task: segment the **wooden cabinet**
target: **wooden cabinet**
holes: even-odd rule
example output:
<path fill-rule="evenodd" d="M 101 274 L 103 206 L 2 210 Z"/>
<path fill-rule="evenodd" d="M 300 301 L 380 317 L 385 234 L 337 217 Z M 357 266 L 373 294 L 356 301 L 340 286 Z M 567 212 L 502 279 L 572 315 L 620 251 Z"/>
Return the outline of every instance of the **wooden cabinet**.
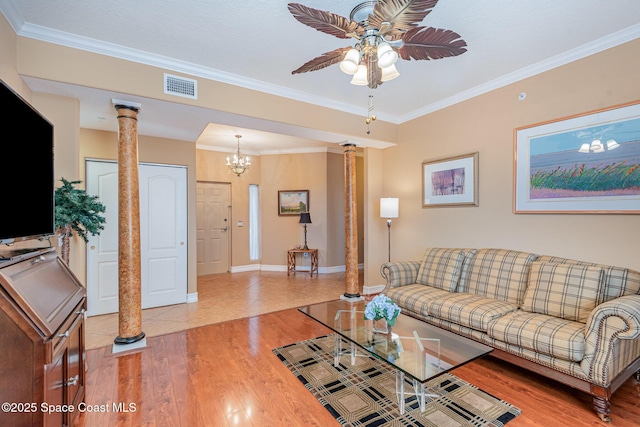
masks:
<path fill-rule="evenodd" d="M 0 367 L 0 403 L 6 403 L 0 414 L 0 425 L 23 426 L 71 426 L 78 414 L 78 406 L 84 399 L 85 364 L 84 327 L 84 315 L 86 307 L 86 293 L 84 288 L 73 274 L 52 249 L 24 257 L 19 260 L 0 263 L 0 348 L 2 352 Z"/>
<path fill-rule="evenodd" d="M 53 354 L 52 362 L 44 367 L 45 377 L 44 401 L 48 407 L 52 408 L 45 417 L 44 426 L 73 425 L 73 421 L 78 414 L 78 406 L 84 399 L 84 309 L 79 309 L 71 320 L 73 321 L 67 330 L 61 333 L 60 340 Z M 73 407 L 73 411 L 65 410 Z M 60 407 L 61 411 L 56 410 Z"/>

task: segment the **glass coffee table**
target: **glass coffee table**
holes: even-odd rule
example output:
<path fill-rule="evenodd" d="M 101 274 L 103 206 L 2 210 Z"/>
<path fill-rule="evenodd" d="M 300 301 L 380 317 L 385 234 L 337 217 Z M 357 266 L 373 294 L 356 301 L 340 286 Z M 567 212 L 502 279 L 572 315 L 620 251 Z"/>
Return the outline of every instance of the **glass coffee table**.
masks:
<path fill-rule="evenodd" d="M 424 384 L 430 380 L 487 354 L 494 350 L 487 346 L 401 313 L 398 317 L 394 326 L 385 328 L 378 325 L 373 321 L 364 319 L 365 302 L 361 301 L 353 303 L 342 300 L 338 300 L 300 307 L 297 309 L 335 332 L 334 365 L 338 366 L 340 358 L 343 354 L 349 354 L 353 365 L 357 356 L 370 355 L 391 365 L 396 371 L 396 393 L 401 415 L 405 410 L 405 396 L 416 395 L 421 411 L 425 411 L 425 397 L 439 397 L 439 390 L 435 389 L 427 390 Z M 405 376 L 409 377 L 413 386 L 413 392 L 405 390 Z M 348 348 L 343 350 L 343 342 L 347 342 Z"/>

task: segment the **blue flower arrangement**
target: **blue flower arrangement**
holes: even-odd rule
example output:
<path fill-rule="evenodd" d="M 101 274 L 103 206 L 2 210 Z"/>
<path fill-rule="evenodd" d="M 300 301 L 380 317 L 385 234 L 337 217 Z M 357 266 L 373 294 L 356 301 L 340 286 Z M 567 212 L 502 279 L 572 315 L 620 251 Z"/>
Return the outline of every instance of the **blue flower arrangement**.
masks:
<path fill-rule="evenodd" d="M 364 315 L 365 319 L 374 320 L 386 319 L 389 326 L 393 326 L 395 323 L 397 318 L 401 311 L 400 307 L 389 298 L 383 294 L 379 294 L 372 299 L 365 307 Z"/>

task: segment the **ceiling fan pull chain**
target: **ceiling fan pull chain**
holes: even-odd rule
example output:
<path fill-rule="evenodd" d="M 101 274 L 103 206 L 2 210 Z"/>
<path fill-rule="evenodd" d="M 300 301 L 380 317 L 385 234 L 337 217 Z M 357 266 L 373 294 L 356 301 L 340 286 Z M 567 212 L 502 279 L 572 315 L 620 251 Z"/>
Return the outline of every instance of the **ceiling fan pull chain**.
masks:
<path fill-rule="evenodd" d="M 371 134 L 370 126 L 371 122 L 376 120 L 376 115 L 371 113 L 374 111 L 375 107 L 373 100 L 373 95 L 372 90 L 370 87 L 368 90 L 368 108 L 367 117 L 365 121 L 367 125 L 367 134 Z"/>

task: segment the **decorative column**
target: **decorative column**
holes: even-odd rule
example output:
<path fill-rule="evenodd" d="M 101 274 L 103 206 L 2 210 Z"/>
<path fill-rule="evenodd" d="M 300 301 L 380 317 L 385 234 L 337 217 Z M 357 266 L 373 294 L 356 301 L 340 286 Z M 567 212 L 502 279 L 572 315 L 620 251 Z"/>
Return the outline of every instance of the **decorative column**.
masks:
<path fill-rule="evenodd" d="M 362 299 L 359 292 L 358 273 L 358 252 L 357 229 L 356 179 L 356 167 L 355 144 L 344 144 L 344 150 L 345 172 L 344 176 L 345 180 L 345 237 L 346 251 L 345 255 L 346 279 L 346 293 L 340 298 L 355 301 Z"/>
<path fill-rule="evenodd" d="M 139 197 L 138 147 L 137 118 L 139 107 L 126 104 L 113 103 L 118 114 L 119 138 L 118 153 L 118 222 L 119 231 L 118 252 L 119 317 L 119 335 L 114 339 L 114 344 L 133 344 L 143 339 L 146 335 L 142 330 L 141 288 L 140 216 Z"/>

